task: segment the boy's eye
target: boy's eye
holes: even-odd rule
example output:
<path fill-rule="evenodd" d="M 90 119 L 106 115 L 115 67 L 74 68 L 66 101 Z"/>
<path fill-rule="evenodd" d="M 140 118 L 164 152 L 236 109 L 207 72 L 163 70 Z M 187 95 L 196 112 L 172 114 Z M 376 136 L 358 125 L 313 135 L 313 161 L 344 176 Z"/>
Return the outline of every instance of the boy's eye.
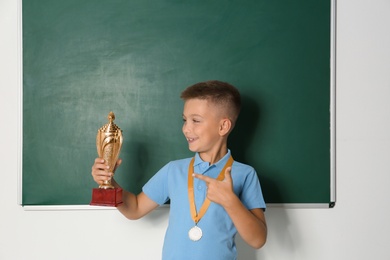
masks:
<path fill-rule="evenodd" d="M 188 121 L 189 122 L 195 123 L 199 123 L 202 121 L 200 119 L 192 118 L 185 118 L 183 117 L 182 119 L 184 124 L 185 123 Z"/>

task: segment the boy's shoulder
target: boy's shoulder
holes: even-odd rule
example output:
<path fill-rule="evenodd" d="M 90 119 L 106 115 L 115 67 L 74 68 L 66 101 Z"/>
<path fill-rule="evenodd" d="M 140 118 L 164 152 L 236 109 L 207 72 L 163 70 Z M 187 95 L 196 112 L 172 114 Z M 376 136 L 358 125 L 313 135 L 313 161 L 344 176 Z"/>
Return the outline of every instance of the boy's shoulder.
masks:
<path fill-rule="evenodd" d="M 232 167 L 232 172 L 239 173 L 238 175 L 242 177 L 245 176 L 249 176 L 253 177 L 257 176 L 257 172 L 255 168 L 252 166 L 246 163 L 241 162 L 234 160 Z"/>
<path fill-rule="evenodd" d="M 234 160 L 233 165 L 231 166 L 243 169 L 247 169 L 252 171 L 253 170 L 254 172 L 254 167 L 251 166 L 251 165 L 244 163 Z"/>

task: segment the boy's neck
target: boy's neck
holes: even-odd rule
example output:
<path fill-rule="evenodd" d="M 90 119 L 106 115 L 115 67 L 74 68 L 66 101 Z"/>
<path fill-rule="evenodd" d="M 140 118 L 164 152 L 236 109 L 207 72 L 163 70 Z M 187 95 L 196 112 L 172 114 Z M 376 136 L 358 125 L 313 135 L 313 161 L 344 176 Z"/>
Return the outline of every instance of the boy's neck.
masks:
<path fill-rule="evenodd" d="M 208 162 L 209 162 L 209 165 L 215 164 L 227 154 L 228 150 L 226 145 L 224 145 L 224 146 L 214 150 L 206 152 L 200 153 L 199 154 L 199 155 L 203 161 Z"/>

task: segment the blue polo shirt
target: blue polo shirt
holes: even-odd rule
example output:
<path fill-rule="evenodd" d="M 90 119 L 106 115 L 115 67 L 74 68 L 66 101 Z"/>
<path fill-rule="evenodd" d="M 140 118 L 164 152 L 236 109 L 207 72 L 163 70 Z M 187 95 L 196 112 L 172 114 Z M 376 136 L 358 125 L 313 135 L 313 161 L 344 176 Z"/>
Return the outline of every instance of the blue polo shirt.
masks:
<path fill-rule="evenodd" d="M 223 207 L 218 204 L 211 202 L 209 207 L 206 213 L 197 224 L 202 229 L 203 235 L 201 239 L 195 242 L 189 239 L 188 232 L 195 224 L 191 217 L 188 194 L 188 170 L 189 164 L 192 158 L 188 158 L 180 160 L 171 161 L 158 171 L 143 187 L 143 192 L 152 200 L 161 205 L 170 200 L 170 209 L 169 222 L 165 237 L 163 251 L 163 260 L 183 260 L 200 259 L 205 260 L 209 259 L 216 260 L 229 260 L 238 258 L 234 238 L 237 232 L 233 223 Z M 231 173 L 235 193 L 240 199 L 247 209 L 262 208 L 266 207 L 263 197 L 259 181 L 255 170 L 250 166 L 234 161 Z M 202 160 L 197 152 L 195 155 L 194 168 L 194 172 L 215 178 L 219 175 L 230 156 L 230 149 L 227 154 L 218 162 L 212 165 Z M 198 213 L 206 197 L 207 189 L 205 182 L 194 177 L 194 188 L 196 209 Z"/>

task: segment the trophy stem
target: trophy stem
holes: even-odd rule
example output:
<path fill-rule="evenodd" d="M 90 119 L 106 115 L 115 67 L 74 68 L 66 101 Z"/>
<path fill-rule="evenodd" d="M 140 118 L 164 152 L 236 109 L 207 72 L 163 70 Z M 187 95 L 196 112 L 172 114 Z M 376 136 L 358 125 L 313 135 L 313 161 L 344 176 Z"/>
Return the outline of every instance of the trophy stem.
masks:
<path fill-rule="evenodd" d="M 105 182 L 98 187 L 101 189 L 113 189 L 115 188 L 111 183 L 109 180 L 105 180 L 107 181 L 103 181 Z"/>

